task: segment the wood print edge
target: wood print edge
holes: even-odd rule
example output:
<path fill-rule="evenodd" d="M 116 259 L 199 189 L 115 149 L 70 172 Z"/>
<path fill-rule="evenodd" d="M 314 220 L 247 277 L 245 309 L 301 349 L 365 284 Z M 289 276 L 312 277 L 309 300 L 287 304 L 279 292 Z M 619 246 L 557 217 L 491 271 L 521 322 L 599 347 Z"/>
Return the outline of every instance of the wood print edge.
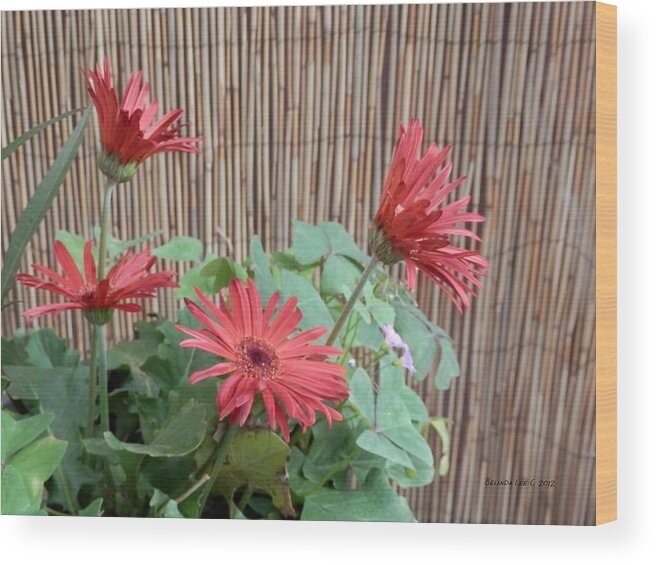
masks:
<path fill-rule="evenodd" d="M 596 2 L 596 235 L 596 320 L 597 328 L 596 351 L 596 525 L 616 520 L 617 516 L 617 342 L 616 270 L 617 258 L 616 219 L 617 197 L 617 145 L 616 136 L 617 104 L 617 10 L 615 6 Z"/>

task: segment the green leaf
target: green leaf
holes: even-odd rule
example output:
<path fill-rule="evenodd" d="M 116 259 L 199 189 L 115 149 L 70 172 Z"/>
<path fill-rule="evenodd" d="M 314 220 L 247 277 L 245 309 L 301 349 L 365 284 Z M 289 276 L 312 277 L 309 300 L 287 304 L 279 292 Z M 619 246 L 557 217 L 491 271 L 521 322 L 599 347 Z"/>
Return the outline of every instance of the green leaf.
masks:
<path fill-rule="evenodd" d="M 433 464 L 426 464 L 414 456 L 410 456 L 414 469 L 410 469 L 403 466 L 388 462 L 385 468 L 390 478 L 396 482 L 400 488 L 415 488 L 424 486 L 433 482 L 435 475 L 435 468 Z"/>
<path fill-rule="evenodd" d="M 78 366 L 80 355 L 77 351 L 68 349 L 66 340 L 59 338 L 53 330 L 49 329 L 44 329 L 29 333 L 26 348 L 29 362 L 34 366 L 44 368 L 65 367 L 69 367 L 73 368 Z"/>
<path fill-rule="evenodd" d="M 38 506 L 43 498 L 43 483 L 50 478 L 62 459 L 66 450 L 66 442 L 51 436 L 46 436 L 32 443 L 13 456 L 10 461 L 11 466 L 18 471 L 26 485 L 30 500 L 30 506 Z"/>
<path fill-rule="evenodd" d="M 350 395 L 349 400 L 358 410 L 364 417 L 368 419 L 372 426 L 375 421 L 375 401 L 373 388 L 371 379 L 364 369 L 358 368 L 354 373 L 350 382 Z"/>
<path fill-rule="evenodd" d="M 307 265 L 315 263 L 330 252 L 330 247 L 328 238 L 322 229 L 310 224 L 296 220 L 293 220 L 293 247 L 296 260 L 302 265 Z"/>
<path fill-rule="evenodd" d="M 327 237 L 331 253 L 343 255 L 351 258 L 362 263 L 368 263 L 370 259 L 368 255 L 362 252 L 351 236 L 341 224 L 336 222 L 322 222 L 319 227 Z"/>
<path fill-rule="evenodd" d="M 203 253 L 203 247 L 202 242 L 194 238 L 187 236 L 174 236 L 169 242 L 153 250 L 152 254 L 160 258 L 176 261 L 200 261 Z"/>
<path fill-rule="evenodd" d="M 419 423 L 426 421 L 428 418 L 428 412 L 422 398 L 412 389 L 404 385 L 399 391 L 398 394 L 405 406 L 412 420 Z"/>
<path fill-rule="evenodd" d="M 15 335 L 10 339 L 3 337 L 1 339 L 1 351 L 0 356 L 3 365 L 25 365 L 29 364 L 27 350 L 26 352 L 27 339 L 27 335 Z"/>
<path fill-rule="evenodd" d="M 394 306 L 396 317 L 394 325 L 395 329 L 404 341 L 410 348 L 416 370 L 414 377 L 420 381 L 425 378 L 433 365 L 437 354 L 437 346 L 436 339 L 431 329 L 413 312 L 414 308 L 397 302 Z"/>
<path fill-rule="evenodd" d="M 1 416 L 2 420 L 2 463 L 4 464 L 8 458 L 33 441 L 47 431 L 48 427 L 53 421 L 55 416 L 51 413 L 39 414 L 18 420 L 14 419 L 6 410 L 2 410 Z"/>
<path fill-rule="evenodd" d="M 355 345 L 360 345 L 368 348 L 376 352 L 380 350 L 384 339 L 380 327 L 374 320 L 366 324 L 362 319 L 358 324 L 357 328 L 356 341 Z"/>
<path fill-rule="evenodd" d="M 4 260 L 1 276 L 2 280 L 1 301 L 4 303 L 13 283 L 23 252 L 55 198 L 77 152 L 91 113 L 91 107 L 85 111 L 73 132 L 60 151 L 55 161 L 42 180 L 17 222 L 16 227 L 12 233 Z"/>
<path fill-rule="evenodd" d="M 343 466 L 345 469 L 349 462 L 349 457 L 355 448 L 353 435 L 349 426 L 343 422 L 334 422 L 331 429 L 324 420 L 312 427 L 313 441 L 304 463 L 303 473 L 306 478 L 317 484 L 322 482 L 326 476 L 333 472 L 336 466 Z"/>
<path fill-rule="evenodd" d="M 328 297 L 337 295 L 342 293 L 342 287 L 354 288 L 362 272 L 361 268 L 349 258 L 339 255 L 330 255 L 327 259 L 322 269 L 320 283 L 320 288 L 321 294 Z"/>
<path fill-rule="evenodd" d="M 441 456 L 438 468 L 439 475 L 443 477 L 447 474 L 450 464 L 449 454 L 450 452 L 450 438 L 448 426 L 453 421 L 449 418 L 443 417 L 436 417 L 430 419 L 428 423 L 436 430 L 441 442 Z"/>
<path fill-rule="evenodd" d="M 155 489 L 149 505 L 156 512 L 155 516 L 161 516 L 165 518 L 183 518 L 185 517 L 180 511 L 176 502 L 168 497 L 165 493 L 157 489 Z"/>
<path fill-rule="evenodd" d="M 181 299 L 186 298 L 197 299 L 195 289 L 197 288 L 207 295 L 212 295 L 216 293 L 218 289 L 214 278 L 202 275 L 203 266 L 197 266 L 186 271 L 182 277 L 178 279 L 179 288 L 175 290 L 175 294 L 176 298 Z"/>
<path fill-rule="evenodd" d="M 266 303 L 272 295 L 277 289 L 276 285 L 270 270 L 269 261 L 263 249 L 259 236 L 253 234 L 250 244 L 250 256 L 256 284 L 262 297 L 263 302 Z"/>
<path fill-rule="evenodd" d="M 57 116 L 35 126 L 11 142 L 1 150 L 1 159 L 4 160 L 15 151 L 40 132 L 50 126 L 86 109 L 84 108 L 78 108 L 63 113 Z"/>
<path fill-rule="evenodd" d="M 1 510 L 3 515 L 32 515 L 40 513 L 41 500 L 34 504 L 26 483 L 23 479 L 20 472 L 11 465 L 5 465 L 2 470 L 1 488 L 2 498 L 2 506 Z"/>
<path fill-rule="evenodd" d="M 448 390 L 451 384 L 452 379 L 458 377 L 460 373 L 460 368 L 456 354 L 449 340 L 445 338 L 440 338 L 439 342 L 441 349 L 440 359 L 437 371 L 434 378 L 434 385 L 437 390 Z"/>
<path fill-rule="evenodd" d="M 297 274 L 290 271 L 281 270 L 281 293 L 285 301 L 295 295 L 298 299 L 298 308 L 303 312 L 303 317 L 299 325 L 301 329 L 306 330 L 317 327 L 322 326 L 327 328 L 328 332 L 332 329 L 334 322 L 328 309 L 318 292 L 310 282 Z M 318 342 L 323 343 L 328 338 L 326 333 Z"/>
<path fill-rule="evenodd" d="M 370 430 L 364 430 L 357 439 L 357 445 L 366 451 L 374 454 L 408 468 L 414 469 L 414 465 L 405 450 L 391 442 L 388 438 L 381 434 L 378 434 Z"/>
<path fill-rule="evenodd" d="M 264 492 L 270 496 L 274 505 L 286 516 L 295 516 L 295 511 L 292 504 L 289 488 L 286 479 L 287 473 L 286 466 L 290 456 L 290 448 L 279 436 L 266 429 L 259 429 L 239 432 L 231 446 L 225 463 L 218 475 L 214 488 L 230 503 L 235 492 L 239 487 L 244 486 L 258 492 Z"/>
<path fill-rule="evenodd" d="M 78 512 L 78 516 L 91 517 L 98 517 L 102 516 L 102 510 L 103 498 L 97 498 L 91 502 L 88 506 Z"/>
<path fill-rule="evenodd" d="M 227 258 L 217 258 L 207 263 L 201 270 L 200 275 L 204 277 L 210 277 L 214 279 L 214 284 L 215 292 L 226 287 L 234 280 L 238 278 L 245 282 L 248 276 L 246 271 L 242 266 Z"/>
<path fill-rule="evenodd" d="M 65 440 L 68 444 L 65 455 L 55 477 L 55 484 L 50 492 L 50 499 L 65 506 L 71 511 L 76 509 L 70 506 L 75 503 L 78 491 L 83 484 L 95 482 L 99 475 L 82 463 L 81 457 L 84 453 L 81 430 L 86 421 L 88 388 L 88 366 L 64 367 L 50 367 L 5 366 L 3 369 L 9 381 L 8 392 L 12 398 L 30 401 L 38 400 L 41 412 L 54 414 L 55 418 L 50 425 L 50 430 L 58 439 Z M 64 353 L 63 358 L 69 356 Z"/>
<path fill-rule="evenodd" d="M 122 240 L 115 238 L 110 234 L 107 234 L 107 251 L 109 256 L 110 262 L 122 255 L 127 251 L 139 244 L 155 238 L 161 234 L 161 230 L 155 230 L 142 236 L 129 240 Z M 96 241 L 100 241 L 100 227 L 96 226 L 94 229 L 94 237 Z M 97 250 L 94 254 L 97 258 Z M 94 251 L 96 247 L 94 246 Z"/>
<path fill-rule="evenodd" d="M 391 486 L 384 474 L 377 469 L 373 469 L 362 488 L 358 490 L 346 490 L 342 491 L 324 488 L 313 494 L 306 497 L 301 518 L 303 520 L 338 521 L 375 521 L 412 522 L 416 521 L 405 498 L 399 496 Z"/>
<path fill-rule="evenodd" d="M 125 450 L 132 453 L 147 455 L 153 457 L 176 457 L 183 456 L 195 450 L 201 443 L 205 434 L 207 423 L 207 413 L 193 400 L 188 403 L 177 413 L 167 421 L 160 431 L 156 433 L 151 443 L 147 444 L 140 444 L 123 442 L 119 440 L 110 432 L 105 432 L 104 437 L 108 445 L 114 450 Z"/>

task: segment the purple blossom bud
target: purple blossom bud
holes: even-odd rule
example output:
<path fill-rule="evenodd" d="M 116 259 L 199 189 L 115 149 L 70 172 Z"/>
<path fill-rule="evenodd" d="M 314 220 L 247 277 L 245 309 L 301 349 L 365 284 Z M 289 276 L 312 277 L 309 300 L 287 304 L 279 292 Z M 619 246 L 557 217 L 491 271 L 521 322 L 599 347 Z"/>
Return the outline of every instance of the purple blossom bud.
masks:
<path fill-rule="evenodd" d="M 391 348 L 400 349 L 404 350 L 401 358 L 401 362 L 405 369 L 407 369 L 411 374 L 415 374 L 416 372 L 409 346 L 405 343 L 399 335 L 390 324 L 384 324 L 382 327 L 386 344 Z"/>

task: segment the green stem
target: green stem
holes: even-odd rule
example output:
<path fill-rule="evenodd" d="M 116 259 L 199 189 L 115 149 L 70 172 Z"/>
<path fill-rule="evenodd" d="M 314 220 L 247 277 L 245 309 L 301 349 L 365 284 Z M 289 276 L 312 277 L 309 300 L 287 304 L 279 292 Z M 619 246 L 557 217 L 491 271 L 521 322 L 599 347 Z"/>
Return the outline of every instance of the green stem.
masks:
<path fill-rule="evenodd" d="M 253 488 L 249 486 L 244 491 L 238 503 L 237 502 L 237 507 L 242 514 L 244 514 L 247 506 L 253 493 Z"/>
<path fill-rule="evenodd" d="M 365 268 L 357 284 L 345 306 L 332 331 L 327 340 L 326 345 L 332 345 L 338 336 L 344 324 L 348 318 L 355 305 L 359 299 L 363 289 L 367 281 L 377 265 L 377 259 L 374 255 Z"/>
<path fill-rule="evenodd" d="M 92 336 L 91 353 L 89 373 L 89 385 L 88 406 L 86 430 L 86 438 L 93 438 L 95 415 L 95 408 L 97 392 L 97 375 L 98 353 L 98 341 L 97 336 L 98 326 L 93 325 Z"/>
<path fill-rule="evenodd" d="M 97 279 L 100 280 L 104 279 L 107 255 L 107 241 L 109 229 L 109 225 L 111 216 L 111 200 L 116 184 L 110 181 L 106 184 L 103 200 L 100 235 L 98 254 Z"/>
<path fill-rule="evenodd" d="M 107 352 L 105 338 L 105 325 L 100 326 L 94 326 L 94 332 L 97 344 L 99 396 L 101 428 L 103 433 L 109 430 L 109 412 L 108 389 L 107 360 Z M 99 281 L 104 279 L 107 260 L 107 243 L 111 213 L 111 201 L 114 190 L 116 186 L 116 182 L 108 181 L 105 188 L 102 211 L 98 252 L 97 272 L 96 276 Z"/>
<path fill-rule="evenodd" d="M 210 475 L 206 473 L 180 496 L 174 499 L 174 502 L 178 505 L 185 501 L 185 500 L 205 484 L 210 479 Z M 163 513 L 167 503 L 163 503 L 157 510 L 155 515 L 160 518 Z"/>
<path fill-rule="evenodd" d="M 198 517 L 201 517 L 206 503 L 214 484 L 227 456 L 230 447 L 238 431 L 238 426 L 229 426 L 219 443 L 217 447 L 212 471 L 199 500 L 199 510 Z"/>
<path fill-rule="evenodd" d="M 98 348 L 98 369 L 99 391 L 100 416 L 101 424 L 101 429 L 103 433 L 109 430 L 109 411 L 108 388 L 107 359 L 107 353 L 105 339 L 105 325 L 96 327 Z"/>

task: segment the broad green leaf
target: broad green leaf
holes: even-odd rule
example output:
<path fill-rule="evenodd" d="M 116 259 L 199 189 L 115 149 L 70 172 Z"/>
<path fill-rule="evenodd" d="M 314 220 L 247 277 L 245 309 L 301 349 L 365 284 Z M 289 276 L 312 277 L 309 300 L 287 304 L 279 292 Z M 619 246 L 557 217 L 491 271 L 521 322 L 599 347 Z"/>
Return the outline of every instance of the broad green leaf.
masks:
<path fill-rule="evenodd" d="M 199 240 L 188 236 L 174 236 L 165 244 L 152 250 L 152 254 L 160 258 L 176 261 L 194 261 L 198 262 L 202 259 L 203 251 L 203 245 Z"/>
<path fill-rule="evenodd" d="M 299 448 L 295 446 L 291 448 L 291 454 L 288 467 L 289 483 L 293 494 L 297 496 L 303 496 L 315 489 L 317 485 L 306 478 L 302 471 L 305 461 L 305 455 Z"/>
<path fill-rule="evenodd" d="M 10 338 L 5 338 L 4 335 L 1 339 L 1 350 L 0 357 L 2 360 L 2 365 L 29 365 L 28 354 L 26 350 L 27 340 L 28 339 L 26 335 L 19 335 L 18 332 Z"/>
<path fill-rule="evenodd" d="M 402 449 L 418 458 L 426 464 L 433 464 L 433 455 L 425 439 L 412 424 L 408 411 L 403 402 L 396 393 L 382 389 L 378 396 L 376 410 L 376 430 Z"/>
<path fill-rule="evenodd" d="M 51 413 L 39 414 L 18 420 L 11 416 L 8 411 L 2 410 L 1 416 L 2 420 L 2 463 L 4 464 L 8 457 L 14 454 L 47 431 L 48 427 L 53 421 L 55 416 Z"/>
<path fill-rule="evenodd" d="M 437 347 L 436 338 L 431 328 L 415 315 L 412 308 L 406 305 L 397 302 L 394 305 L 396 316 L 394 325 L 395 329 L 399 334 L 403 340 L 410 348 L 416 370 L 414 377 L 419 380 L 424 379 L 433 365 L 437 354 Z"/>
<path fill-rule="evenodd" d="M 418 430 L 412 424 L 409 424 L 392 429 L 388 429 L 385 433 L 385 437 L 390 439 L 396 445 L 403 448 L 403 450 L 422 461 L 424 464 L 433 466 L 434 462 L 432 451 L 424 438 Z"/>
<path fill-rule="evenodd" d="M 66 340 L 59 338 L 53 330 L 49 329 L 44 329 L 29 333 L 26 348 L 29 361 L 34 366 L 43 368 L 66 367 L 78 367 L 80 355 L 78 351 L 68 349 Z"/>
<path fill-rule="evenodd" d="M 239 487 L 244 486 L 258 492 L 264 492 L 270 496 L 274 505 L 286 516 L 291 516 L 295 515 L 286 478 L 287 472 L 286 468 L 290 455 L 290 448 L 279 436 L 266 429 L 258 429 L 239 432 L 231 446 L 225 463 L 218 475 L 214 488 L 219 493 L 228 501 L 232 501 L 233 494 Z"/>
<path fill-rule="evenodd" d="M 193 300 L 197 299 L 195 288 L 197 288 L 207 295 L 213 295 L 219 290 L 214 277 L 202 275 L 203 266 L 196 266 L 186 271 L 178 280 L 179 287 L 175 291 L 175 295 L 177 299 L 189 298 Z"/>
<path fill-rule="evenodd" d="M 161 491 L 172 498 L 183 494 L 190 486 L 190 479 L 196 471 L 197 466 L 192 457 L 173 457 L 161 458 L 145 458 L 141 466 L 140 471 L 143 478 L 147 480 L 148 484 Z"/>
<path fill-rule="evenodd" d="M 242 266 L 227 258 L 223 257 L 214 259 L 206 264 L 200 271 L 200 276 L 213 278 L 214 282 L 213 286 L 217 291 L 228 286 L 232 281 L 238 278 L 245 282 L 248 276 L 246 271 Z"/>
<path fill-rule="evenodd" d="M 281 281 L 281 292 L 285 301 L 293 296 L 298 297 L 298 308 L 303 312 L 303 317 L 300 323 L 300 328 L 306 330 L 321 326 L 327 328 L 328 332 L 332 329 L 334 323 L 329 311 L 321 297 L 317 291 L 311 283 L 297 274 L 290 271 L 282 270 Z M 328 338 L 326 333 L 318 342 L 323 343 Z"/>
<path fill-rule="evenodd" d="M 428 418 L 428 412 L 423 400 L 421 398 L 414 390 L 404 385 L 398 392 L 399 396 L 403 402 L 412 420 L 419 423 L 426 421 Z"/>
<path fill-rule="evenodd" d="M 138 368 L 152 355 L 157 352 L 157 347 L 164 341 L 164 336 L 159 332 L 158 332 L 133 340 L 121 342 L 111 349 L 108 353 L 108 367 L 110 370 L 118 368 L 122 366 L 126 366 L 133 370 Z"/>
<path fill-rule="evenodd" d="M 367 373 L 362 368 L 358 368 L 354 373 L 350 382 L 350 394 L 349 401 L 356 406 L 359 411 L 372 425 L 375 421 L 375 401 L 373 388 L 371 379 Z"/>
<path fill-rule="evenodd" d="M 103 498 L 97 498 L 91 502 L 88 506 L 78 512 L 78 516 L 91 517 L 98 517 L 102 516 L 102 510 Z"/>
<path fill-rule="evenodd" d="M 330 252 L 330 247 L 328 238 L 322 229 L 316 226 L 296 220 L 293 220 L 293 247 L 296 260 L 303 265 L 307 265 L 315 263 Z"/>
<path fill-rule="evenodd" d="M 266 303 L 277 288 L 271 272 L 268 259 L 263 249 L 261 241 L 258 235 L 253 235 L 250 244 L 250 256 L 254 273 L 255 282 L 262 297 L 263 302 Z"/>
<path fill-rule="evenodd" d="M 440 359 L 434 381 L 435 388 L 439 390 L 448 390 L 451 384 L 452 379 L 458 377 L 460 373 L 460 368 L 456 354 L 449 340 L 445 338 L 439 338 L 439 342 L 441 350 Z"/>
<path fill-rule="evenodd" d="M 362 252 L 351 236 L 341 224 L 336 222 L 322 222 L 319 227 L 327 237 L 329 244 L 330 252 L 334 254 L 338 254 L 346 256 L 363 263 L 367 263 L 370 259 L 368 255 Z"/>
<path fill-rule="evenodd" d="M 366 305 L 373 318 L 376 322 L 379 328 L 386 324 L 393 325 L 395 320 L 395 312 L 393 306 L 387 302 L 374 297 L 366 297 Z"/>
<path fill-rule="evenodd" d="M 119 441 L 111 432 L 105 432 L 104 437 L 108 445 L 114 450 L 125 450 L 132 453 L 147 455 L 153 457 L 177 457 L 186 455 L 196 449 L 201 443 L 205 434 L 207 423 L 207 413 L 194 401 L 190 401 L 185 407 L 171 417 L 149 444 L 138 444 Z"/>
<path fill-rule="evenodd" d="M 311 447 L 305 459 L 303 470 L 304 476 L 315 484 L 323 481 L 325 477 L 334 471 L 336 466 L 342 465 L 345 469 L 349 462 L 349 457 L 356 448 L 350 427 L 345 422 L 334 422 L 330 429 L 325 421 L 321 421 L 312 428 L 313 434 L 313 439 Z"/>
<path fill-rule="evenodd" d="M 79 108 L 62 113 L 57 116 L 35 126 L 1 149 L 1 159 L 4 160 L 15 151 L 40 132 L 50 126 L 86 109 L 84 108 Z"/>
<path fill-rule="evenodd" d="M 363 449 L 369 452 L 408 468 L 414 469 L 413 463 L 405 450 L 395 444 L 383 435 L 370 430 L 364 430 L 357 439 L 357 445 Z"/>
<path fill-rule="evenodd" d="M 11 288 L 25 248 L 31 239 L 41 221 L 53 202 L 77 152 L 91 113 L 91 107 L 85 111 L 73 132 L 62 148 L 54 162 L 40 183 L 25 209 L 18 219 L 16 226 L 10 238 L 9 245 L 5 254 L 1 277 L 2 281 L 1 300 L 3 304 Z"/>
<path fill-rule="evenodd" d="M 183 518 L 185 517 L 180 511 L 176 502 L 168 497 L 165 493 L 157 489 L 156 488 L 150 502 L 150 507 L 153 508 L 154 515 L 158 517 L 171 518 Z"/>
<path fill-rule="evenodd" d="M 27 401 L 38 401 L 41 413 L 51 413 L 56 416 L 50 425 L 50 431 L 55 437 L 68 443 L 61 465 L 54 477 L 55 483 L 50 491 L 50 499 L 54 502 L 62 504 L 72 512 L 71 504 L 75 504 L 78 491 L 83 484 L 92 483 L 99 478 L 98 474 L 82 463 L 81 458 L 84 452 L 82 441 L 82 429 L 86 423 L 88 387 L 88 367 L 82 365 L 74 367 L 51 367 L 4 366 L 3 370 L 9 381 L 8 391 L 12 398 Z M 66 359 L 67 354 L 61 356 Z"/>
<path fill-rule="evenodd" d="M 40 513 L 41 499 L 35 504 L 29 490 L 27 485 L 19 471 L 11 465 L 3 465 L 1 483 L 2 501 L 2 506 L 1 510 L 3 515 L 32 515 Z"/>
<path fill-rule="evenodd" d="M 321 274 L 320 285 L 321 294 L 328 297 L 337 295 L 341 293 L 343 286 L 350 288 L 355 286 L 362 272 L 361 268 L 349 258 L 339 255 L 330 255 L 323 266 Z"/>
<path fill-rule="evenodd" d="M 434 480 L 435 474 L 435 469 L 434 464 L 427 464 L 419 459 L 411 455 L 410 457 L 414 468 L 410 469 L 403 466 L 388 462 L 385 468 L 390 478 L 396 482 L 402 488 L 415 488 L 424 486 L 429 484 Z"/>
<path fill-rule="evenodd" d="M 139 244 L 155 238 L 161 234 L 161 230 L 154 230 L 154 231 L 130 240 L 122 240 L 115 238 L 110 234 L 108 234 L 107 243 L 107 251 L 110 259 L 110 263 L 129 250 L 136 251 L 133 248 Z M 100 240 L 100 227 L 96 226 L 93 231 L 94 231 L 95 242 Z M 93 254 L 97 257 L 97 251 Z"/>
<path fill-rule="evenodd" d="M 373 469 L 361 489 L 340 491 L 327 488 L 323 488 L 317 492 L 306 497 L 301 518 L 303 520 L 340 521 L 377 521 L 410 522 L 416 521 L 405 498 L 398 495 L 389 483 L 388 479 L 377 469 Z"/>
<path fill-rule="evenodd" d="M 62 459 L 66 450 L 66 442 L 51 436 L 47 436 L 37 440 L 21 450 L 10 459 L 11 466 L 18 471 L 25 483 L 30 499 L 30 506 L 38 506 L 43 496 L 43 483 L 50 478 Z"/>
<path fill-rule="evenodd" d="M 350 467 L 353 471 L 357 479 L 361 482 L 365 481 L 371 470 L 375 468 L 385 469 L 387 463 L 387 459 L 378 455 L 372 453 L 368 451 L 360 450 L 350 462 Z"/>
<path fill-rule="evenodd" d="M 360 320 L 357 327 L 356 341 L 356 345 L 360 345 L 368 348 L 373 351 L 377 351 L 381 348 L 384 339 L 380 327 L 374 320 L 366 323 L 362 320 Z"/>

